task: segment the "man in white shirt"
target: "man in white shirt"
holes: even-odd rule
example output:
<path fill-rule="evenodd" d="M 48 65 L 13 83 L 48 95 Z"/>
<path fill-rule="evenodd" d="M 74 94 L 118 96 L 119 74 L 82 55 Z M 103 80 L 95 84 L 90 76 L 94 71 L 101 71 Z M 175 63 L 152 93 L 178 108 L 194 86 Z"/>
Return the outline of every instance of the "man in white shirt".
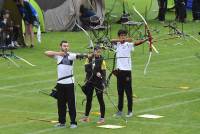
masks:
<path fill-rule="evenodd" d="M 46 51 L 45 54 L 46 55 L 49 57 L 54 58 L 57 60 L 57 68 L 58 78 L 56 87 L 57 91 L 57 100 L 58 114 L 59 118 L 58 119 L 59 123 L 55 126 L 62 128 L 67 126 L 65 126 L 66 118 L 66 109 L 67 111 L 66 103 L 67 103 L 69 111 L 70 119 L 71 120 L 70 125 L 71 123 L 70 128 L 75 128 L 77 127 L 76 116 L 76 109 L 75 100 L 74 85 L 73 66 L 73 61 L 78 58 L 79 59 L 81 59 L 88 56 L 84 55 L 72 53 L 69 52 L 69 43 L 66 41 L 61 41 L 60 46 L 60 50 L 59 52 L 53 51 Z"/>
<path fill-rule="evenodd" d="M 128 112 L 126 116 L 126 117 L 130 117 L 133 116 L 133 112 L 132 108 L 133 104 L 132 94 L 133 96 L 132 87 L 132 79 L 131 74 L 132 66 L 131 57 L 131 53 L 134 49 L 134 46 L 138 46 L 148 40 L 147 39 L 143 40 L 139 40 L 133 43 L 132 44 L 132 39 L 128 38 L 127 37 L 127 31 L 122 29 L 118 31 L 118 39 L 113 39 L 112 42 L 115 42 L 116 55 L 117 63 L 116 69 L 117 71 L 117 81 L 118 99 L 118 112 L 113 116 L 121 116 L 122 114 L 123 107 L 124 93 L 125 92 L 127 97 L 128 103 Z"/>

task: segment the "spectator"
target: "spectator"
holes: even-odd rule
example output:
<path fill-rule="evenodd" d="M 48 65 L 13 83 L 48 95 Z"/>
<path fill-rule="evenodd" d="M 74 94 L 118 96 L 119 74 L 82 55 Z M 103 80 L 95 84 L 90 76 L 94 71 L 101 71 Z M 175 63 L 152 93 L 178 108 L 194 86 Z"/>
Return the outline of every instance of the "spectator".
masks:
<path fill-rule="evenodd" d="M 197 22 L 199 22 L 200 20 L 200 0 L 193 0 L 192 6 L 192 10 L 193 20 Z"/>
<path fill-rule="evenodd" d="M 159 6 L 159 10 L 158 19 L 160 22 L 164 22 L 165 20 L 165 16 L 167 9 L 167 0 L 158 0 Z"/>
<path fill-rule="evenodd" d="M 85 5 L 81 5 L 80 8 L 80 19 L 82 23 L 82 26 L 87 29 L 88 28 L 90 27 L 88 26 L 94 25 L 98 25 L 100 23 L 99 18 L 100 17 L 97 17 L 95 12 L 94 11 L 89 9 L 85 7 L 83 6 Z"/>
<path fill-rule="evenodd" d="M 39 22 L 37 13 L 36 11 L 28 1 L 29 0 L 15 0 L 19 10 L 25 23 L 25 39 L 27 44 L 28 40 L 28 36 L 30 39 L 30 48 L 33 48 L 34 46 L 34 35 L 33 26 L 39 27 L 37 26 L 39 26 Z"/>
<path fill-rule="evenodd" d="M 175 14 L 176 16 L 175 20 L 179 21 L 180 22 L 186 22 L 187 13 L 186 12 L 187 0 L 174 0 L 175 6 Z"/>
<path fill-rule="evenodd" d="M 101 48 L 98 46 L 97 45 L 94 49 L 94 54 L 91 55 L 86 61 L 85 67 L 86 77 L 86 82 L 82 89 L 84 92 L 86 96 L 86 100 L 85 113 L 84 117 L 79 121 L 84 122 L 89 122 L 89 115 L 92 105 L 93 94 L 94 90 L 95 90 L 97 98 L 99 103 L 100 109 L 100 114 L 101 114 L 98 121 L 97 120 L 97 124 L 103 124 L 105 121 L 104 117 L 105 115 L 105 105 L 103 97 L 104 87 L 105 89 L 106 77 L 106 66 L 104 58 L 101 55 Z"/>
<path fill-rule="evenodd" d="M 20 46 L 18 44 L 17 41 L 19 34 L 19 27 L 18 25 L 14 25 L 12 20 L 10 18 L 10 11 L 8 10 L 2 10 L 1 14 L 0 23 L 0 28 L 2 33 L 1 34 L 2 41 L 1 43 L 10 48 L 15 48 Z"/>

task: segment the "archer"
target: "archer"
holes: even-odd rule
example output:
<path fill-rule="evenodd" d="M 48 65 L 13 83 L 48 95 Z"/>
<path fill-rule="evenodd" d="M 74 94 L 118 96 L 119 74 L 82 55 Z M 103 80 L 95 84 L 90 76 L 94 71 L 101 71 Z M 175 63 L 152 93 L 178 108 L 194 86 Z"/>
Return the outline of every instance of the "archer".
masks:
<path fill-rule="evenodd" d="M 118 31 L 118 39 L 113 39 L 110 41 L 114 42 L 114 47 L 116 50 L 116 70 L 114 71 L 117 78 L 117 82 L 118 100 L 118 111 L 113 115 L 116 117 L 122 116 L 123 107 L 124 93 L 125 92 L 127 97 L 128 103 L 128 111 L 126 117 L 132 117 L 133 115 L 133 109 L 132 111 L 133 104 L 133 100 L 132 95 L 133 97 L 132 84 L 132 79 L 131 72 L 132 68 L 131 57 L 131 53 L 134 49 L 135 46 L 138 46 L 147 41 L 149 39 L 139 40 L 134 42 L 133 43 L 131 38 L 127 38 L 127 31 L 122 29 Z"/>

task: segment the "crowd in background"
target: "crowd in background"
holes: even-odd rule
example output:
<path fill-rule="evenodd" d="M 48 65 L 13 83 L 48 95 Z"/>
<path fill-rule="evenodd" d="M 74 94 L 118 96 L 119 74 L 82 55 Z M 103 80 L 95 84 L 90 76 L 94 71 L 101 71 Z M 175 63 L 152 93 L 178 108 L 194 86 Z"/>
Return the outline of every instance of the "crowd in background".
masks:
<path fill-rule="evenodd" d="M 187 5 L 187 0 L 174 0 L 175 8 L 174 6 L 175 10 L 175 20 L 181 22 L 186 22 L 187 14 L 187 9 L 186 11 Z M 158 20 L 162 22 L 166 21 L 165 20 L 165 15 L 167 10 L 167 6 L 168 0 L 158 0 L 159 8 Z M 193 21 L 198 22 L 200 21 L 200 0 L 193 0 L 192 3 L 192 9 Z"/>

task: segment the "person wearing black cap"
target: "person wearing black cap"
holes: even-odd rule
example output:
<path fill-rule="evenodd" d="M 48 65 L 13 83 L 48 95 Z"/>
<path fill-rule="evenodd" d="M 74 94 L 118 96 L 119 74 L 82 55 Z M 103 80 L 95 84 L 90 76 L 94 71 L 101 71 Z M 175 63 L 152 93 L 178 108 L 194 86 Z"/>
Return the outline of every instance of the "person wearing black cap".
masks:
<path fill-rule="evenodd" d="M 105 121 L 104 116 L 105 118 L 105 105 L 104 101 L 103 94 L 105 88 L 106 80 L 106 64 L 104 59 L 101 55 L 101 49 L 98 45 L 94 48 L 94 52 L 86 59 L 85 68 L 86 75 L 85 84 L 86 85 L 82 86 L 82 90 L 83 90 L 86 96 L 86 100 L 85 113 L 84 117 L 79 120 L 82 122 L 90 122 L 89 115 L 92 105 L 93 93 L 95 89 L 96 94 L 100 107 L 100 116 L 98 122 L 97 120 L 97 124 L 103 124 Z"/>

